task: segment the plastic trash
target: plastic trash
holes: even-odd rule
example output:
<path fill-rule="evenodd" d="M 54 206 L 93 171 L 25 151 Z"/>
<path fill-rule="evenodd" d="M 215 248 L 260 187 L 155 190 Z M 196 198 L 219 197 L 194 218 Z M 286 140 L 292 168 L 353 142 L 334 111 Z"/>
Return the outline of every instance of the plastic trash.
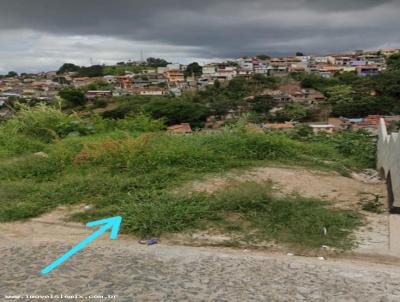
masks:
<path fill-rule="evenodd" d="M 141 240 L 140 239 L 139 244 L 148 245 L 153 245 L 158 243 L 158 240 L 156 239 L 150 239 L 148 240 Z"/>

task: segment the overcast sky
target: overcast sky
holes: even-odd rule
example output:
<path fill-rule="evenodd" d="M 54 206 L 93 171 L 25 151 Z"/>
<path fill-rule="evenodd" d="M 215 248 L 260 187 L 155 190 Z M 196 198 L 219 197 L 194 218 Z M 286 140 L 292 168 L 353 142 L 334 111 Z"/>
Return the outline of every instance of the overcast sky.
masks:
<path fill-rule="evenodd" d="M 371 49 L 383 47 L 400 47 L 400 0 L 203 0 L 199 1 L 177 0 L 0 0 L 0 74 L 14 69 L 19 72 L 44 71 L 57 69 L 64 61 L 82 65 L 89 65 L 91 57 L 95 64 L 106 64 L 129 59 L 139 59 L 142 50 L 144 58 L 151 56 L 162 57 L 174 62 L 187 62 L 196 60 L 202 63 L 211 59 L 228 58 L 261 53 L 274 54 L 292 54 L 297 51 L 308 53 L 323 53 L 359 49 Z"/>

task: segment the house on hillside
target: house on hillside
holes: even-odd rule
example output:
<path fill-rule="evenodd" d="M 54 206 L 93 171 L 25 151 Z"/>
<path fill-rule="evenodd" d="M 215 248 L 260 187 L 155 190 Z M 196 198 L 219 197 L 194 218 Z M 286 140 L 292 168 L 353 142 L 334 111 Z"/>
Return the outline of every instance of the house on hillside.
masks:
<path fill-rule="evenodd" d="M 287 131 L 295 128 L 295 126 L 293 123 L 289 122 L 284 122 L 286 123 L 280 123 L 268 124 L 264 124 L 263 123 L 262 128 L 268 130 L 272 130 Z"/>
<path fill-rule="evenodd" d="M 314 133 L 322 133 L 320 132 L 329 133 L 333 133 L 336 129 L 336 127 L 335 126 L 331 124 L 321 123 L 309 123 L 308 125 L 311 127 Z"/>
<path fill-rule="evenodd" d="M 152 86 L 150 87 L 146 87 L 136 88 L 132 89 L 132 91 L 135 95 L 148 96 L 160 96 L 164 95 L 168 93 L 167 89 L 158 87 L 156 86 Z"/>
<path fill-rule="evenodd" d="M 384 49 L 380 49 L 379 51 L 385 56 L 390 56 L 392 55 L 400 52 L 400 49 L 392 48 L 386 48 Z"/>
<path fill-rule="evenodd" d="M 86 98 L 90 99 L 106 97 L 111 97 L 113 96 L 113 92 L 109 90 L 90 90 L 92 91 L 87 91 L 85 95 L 86 97 Z"/>
<path fill-rule="evenodd" d="M 353 58 L 352 56 L 344 56 L 340 55 L 338 56 L 334 56 L 334 60 L 333 64 L 339 66 L 347 66 L 351 65 Z"/>
<path fill-rule="evenodd" d="M 253 66 L 253 59 L 251 58 L 241 58 L 237 60 L 237 62 L 241 70 L 244 70 L 253 71 L 254 67 Z"/>
<path fill-rule="evenodd" d="M 166 71 L 171 70 L 182 70 L 181 65 L 182 64 L 176 63 L 169 63 L 171 64 L 167 64 L 166 69 Z"/>
<path fill-rule="evenodd" d="M 362 121 L 361 122 L 355 123 L 354 122 L 353 129 L 364 129 L 368 131 L 373 134 L 377 134 L 378 133 L 379 123 L 382 116 L 378 115 L 370 115 L 360 120 Z M 388 123 L 386 120 L 385 122 L 388 124 Z"/>
<path fill-rule="evenodd" d="M 343 67 L 324 65 L 318 65 L 311 71 L 313 72 L 320 75 L 321 77 L 326 78 L 330 78 L 334 76 L 337 73 L 343 72 Z"/>
<path fill-rule="evenodd" d="M 99 80 L 97 78 L 87 77 L 77 77 L 79 78 L 74 78 L 72 82 L 74 87 L 78 88 L 90 85 L 95 83 Z"/>
<path fill-rule="evenodd" d="M 237 74 L 236 68 L 231 66 L 218 66 L 218 67 L 215 73 L 214 77 L 220 81 L 229 81 L 233 79 Z"/>
<path fill-rule="evenodd" d="M 375 65 L 365 65 L 363 66 L 357 66 L 356 70 L 358 75 L 361 76 L 374 76 L 379 74 L 379 67 Z"/>
<path fill-rule="evenodd" d="M 217 68 L 215 64 L 209 64 L 202 67 L 202 73 L 204 77 L 210 76 L 214 76 L 215 73 Z"/>
<path fill-rule="evenodd" d="M 168 69 L 164 74 L 165 78 L 169 81 L 167 82 L 181 82 L 185 81 L 185 78 L 183 72 L 180 70 L 175 70 L 177 69 L 172 70 Z"/>
<path fill-rule="evenodd" d="M 289 72 L 289 67 L 285 63 L 283 64 L 272 64 L 267 67 L 269 76 L 282 77 L 287 76 Z"/>
<path fill-rule="evenodd" d="M 178 124 L 170 126 L 167 129 L 168 132 L 175 133 L 191 133 L 192 131 L 192 129 L 189 123 L 180 123 L 182 124 Z"/>

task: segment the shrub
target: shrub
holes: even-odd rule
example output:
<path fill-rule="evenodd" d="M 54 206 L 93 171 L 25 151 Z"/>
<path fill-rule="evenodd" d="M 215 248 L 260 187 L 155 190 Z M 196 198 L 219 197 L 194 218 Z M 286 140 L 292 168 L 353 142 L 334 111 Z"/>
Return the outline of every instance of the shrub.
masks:
<path fill-rule="evenodd" d="M 366 196 L 363 197 L 360 202 L 362 210 L 370 212 L 379 214 L 383 212 L 384 212 L 383 207 L 384 206 L 381 200 L 380 201 L 381 196 L 374 194 L 370 194 L 366 193 Z"/>
<path fill-rule="evenodd" d="M 96 99 L 93 101 L 95 108 L 103 108 L 107 107 L 108 101 L 105 99 Z"/>
<path fill-rule="evenodd" d="M 82 90 L 73 88 L 71 87 L 67 87 L 69 88 L 65 88 L 59 92 L 59 96 L 69 104 L 69 105 L 74 106 L 81 106 L 85 104 L 86 102 L 85 94 Z"/>
<path fill-rule="evenodd" d="M 290 196 L 278 197 L 272 194 L 271 188 L 268 184 L 248 182 L 250 183 L 239 184 L 226 191 L 222 191 L 218 192 L 211 198 L 215 200 L 215 210 L 226 212 L 225 217 L 230 213 L 238 213 L 243 219 L 233 222 L 236 224 L 251 225 L 250 229 L 257 230 L 253 239 L 275 240 L 283 242 L 295 243 L 300 245 L 318 248 L 322 245 L 327 245 L 340 248 L 350 248 L 354 242 L 350 238 L 351 231 L 362 224 L 361 216 L 354 211 L 336 209 L 329 207 L 330 202 L 297 196 Z M 326 235 L 322 232 L 325 227 L 328 231 Z M 233 224 L 229 220 L 225 223 Z"/>
<path fill-rule="evenodd" d="M 93 133 L 95 128 L 85 120 L 80 119 L 76 114 L 67 115 L 58 108 L 39 103 L 34 107 L 31 108 L 25 105 L 20 104 L 20 110 L 2 126 L 2 130 L 9 135 L 22 134 L 41 141 L 47 143 L 66 136 L 69 134 L 75 133 L 79 135 Z"/>
<path fill-rule="evenodd" d="M 362 224 L 361 216 L 352 211 L 331 208 L 329 202 L 297 196 L 278 197 L 273 195 L 269 184 L 257 183 L 238 183 L 226 191 L 220 191 L 210 195 L 203 193 L 199 193 L 188 195 L 165 193 L 158 195 L 148 196 L 144 199 L 135 197 L 128 198 L 121 204 L 120 213 L 124 213 L 125 231 L 143 236 L 159 236 L 160 234 L 178 232 L 190 229 L 201 228 L 211 224 L 222 227 L 235 233 L 236 238 L 252 242 L 262 240 L 276 240 L 280 242 L 293 243 L 297 245 L 317 248 L 324 245 L 340 248 L 348 248 L 354 245 L 350 235 L 353 230 Z M 233 216 L 238 217 L 233 221 L 229 218 Z M 324 228 L 328 230 L 327 234 L 323 233 Z"/>

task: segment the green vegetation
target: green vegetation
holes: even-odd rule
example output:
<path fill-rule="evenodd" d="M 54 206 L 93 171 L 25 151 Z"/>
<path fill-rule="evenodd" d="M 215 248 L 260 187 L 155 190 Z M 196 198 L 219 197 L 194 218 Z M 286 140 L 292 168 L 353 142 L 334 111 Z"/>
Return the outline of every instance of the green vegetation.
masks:
<path fill-rule="evenodd" d="M 329 202 L 297 196 L 275 197 L 269 185 L 256 183 L 245 183 L 234 188 L 218 192 L 213 196 L 208 196 L 209 202 L 215 208 L 214 212 L 221 213 L 218 222 L 227 230 L 237 230 L 237 236 L 242 239 L 244 233 L 249 241 L 262 240 L 276 240 L 282 242 L 294 243 L 304 246 L 319 247 L 323 245 L 333 246 L 346 249 L 352 245 L 352 241 L 348 240 L 352 230 L 361 224 L 360 216 L 353 211 L 339 210 L 331 207 Z M 323 231 L 325 227 L 328 231 L 325 236 Z M 229 217 L 236 217 L 232 221 Z"/>
<path fill-rule="evenodd" d="M 103 117 L 107 118 L 122 119 L 126 117 L 136 115 L 143 112 L 155 119 L 163 118 L 169 126 L 170 125 L 186 122 L 191 124 L 192 127 L 202 127 L 210 113 L 210 109 L 204 104 L 190 101 L 184 97 L 180 98 L 161 96 L 131 96 L 127 97 L 121 97 L 115 98 L 120 105 L 115 109 L 104 113 Z"/>
<path fill-rule="evenodd" d="M 400 114 L 400 70 L 396 68 L 397 60 L 395 57 L 387 63 L 391 66 L 389 70 L 373 77 L 362 77 L 350 72 L 338 74 L 330 79 L 323 78 L 319 76 L 310 74 L 301 74 L 295 75 L 295 78 L 301 81 L 302 88 L 314 88 L 324 93 L 328 98 L 328 102 L 332 107 L 332 116 L 359 117 L 363 117 L 373 114 L 384 114 L 388 115 L 395 114 Z"/>
<path fill-rule="evenodd" d="M 387 59 L 387 64 L 389 69 L 392 70 L 400 70 L 400 53 L 395 53 L 397 54 L 394 54 Z"/>
<path fill-rule="evenodd" d="M 250 183 L 243 183 L 225 191 L 219 191 L 213 194 L 198 193 L 189 195 L 168 193 L 158 196 L 153 202 L 137 203 L 124 203 L 123 208 L 126 218 L 127 230 L 133 233 L 158 235 L 167 232 L 177 232 L 189 229 L 212 227 L 227 232 L 233 236 L 235 241 L 255 242 L 263 240 L 274 240 L 301 246 L 317 248 L 323 245 L 327 245 L 342 248 L 348 248 L 352 246 L 353 241 L 349 238 L 352 230 L 361 225 L 361 217 L 354 212 L 329 208 L 329 202 L 319 200 L 303 198 L 298 196 L 276 197 L 268 184 Z M 322 232 L 325 227 L 328 231 L 326 235 Z"/>
<path fill-rule="evenodd" d="M 59 96 L 66 102 L 68 106 L 72 106 L 75 107 L 84 105 L 86 102 L 85 94 L 82 90 L 70 87 L 62 89 L 59 93 Z"/>
<path fill-rule="evenodd" d="M 18 76 L 18 73 L 14 71 L 9 71 L 7 75 L 4 77 L 14 77 Z"/>
<path fill-rule="evenodd" d="M 306 108 L 300 104 L 296 103 L 292 103 L 294 104 L 289 104 L 285 105 L 283 109 L 276 112 L 275 116 L 274 116 L 273 120 L 278 122 L 291 121 L 302 121 L 300 122 L 310 121 L 312 116 L 313 111 L 310 109 Z"/>
<path fill-rule="evenodd" d="M 184 72 L 184 74 L 186 77 L 193 76 L 191 75 L 197 76 L 197 77 L 202 75 L 202 67 L 196 62 L 194 62 L 189 64 Z"/>
<path fill-rule="evenodd" d="M 165 60 L 160 58 L 149 57 L 151 58 L 147 58 L 146 61 L 147 66 L 154 68 L 159 67 L 165 67 L 170 63 Z"/>
<path fill-rule="evenodd" d="M 267 88 L 276 88 L 280 80 L 279 78 L 269 77 L 262 75 L 255 75 L 252 79 L 248 80 L 242 77 L 237 77 L 232 80 L 226 85 L 222 85 L 220 82 L 216 81 L 214 85 L 209 86 L 204 90 L 199 91 L 195 93 L 187 93 L 180 97 L 164 96 L 160 97 L 156 96 L 134 96 L 113 98 L 119 103 L 119 107 L 111 111 L 105 112 L 103 116 L 109 118 L 122 118 L 139 113 L 144 111 L 154 118 L 164 117 L 168 124 L 172 124 L 184 122 L 188 122 L 194 127 L 200 127 L 204 124 L 208 116 L 213 115 L 219 117 L 224 116 L 233 111 L 236 112 L 242 107 L 249 106 L 249 102 L 244 100 L 245 97 L 258 94 Z M 254 110 L 257 114 L 263 114 L 275 103 L 269 97 L 263 96 L 257 96 L 254 105 L 250 110 Z"/>
<path fill-rule="evenodd" d="M 381 200 L 380 200 L 382 196 L 376 195 L 378 194 L 365 193 L 363 197 L 360 202 L 362 210 L 370 212 L 379 214 L 384 212 L 383 206 L 384 206 Z"/>
<path fill-rule="evenodd" d="M 262 60 L 268 60 L 272 58 L 268 55 L 264 54 L 260 54 L 256 56 L 257 59 Z"/>
<path fill-rule="evenodd" d="M 360 222 L 360 218 L 353 212 L 335 210 L 325 202 L 293 196 L 275 198 L 268 187 L 251 184 L 240 186 L 238 190 L 218 192 L 213 195 L 174 193 L 182 184 L 209 174 L 272 163 L 294 164 L 343 172 L 349 169 L 365 168 L 370 164 L 355 151 L 350 151 L 345 148 L 349 138 L 346 134 L 337 137 L 303 137 L 298 134 L 289 135 L 277 133 L 251 133 L 240 123 L 217 133 L 195 133 L 191 135 L 174 135 L 160 131 L 164 126 L 163 120 L 153 120 L 142 114 L 119 120 L 104 119 L 96 116 L 87 119 L 65 114 L 55 108 L 39 105 L 33 108 L 24 107 L 11 119 L 0 126 L 0 145 L 2 160 L 0 164 L 0 222 L 34 217 L 63 204 L 92 204 L 91 209 L 74 216 L 73 220 L 86 221 L 113 215 L 123 215 L 123 231 L 143 236 L 182 231 L 215 225 L 242 233 L 249 240 L 271 239 L 313 247 L 323 244 L 344 248 L 350 245 L 349 234 Z M 374 145 L 369 137 L 351 133 L 365 145 Z M 230 221 L 231 215 L 239 215 L 238 224 Z M 327 237 L 320 232 L 323 226 L 329 230 Z M 44 151 L 46 156 L 34 156 L 33 152 Z M 373 150 L 365 147 L 364 152 Z"/>
<path fill-rule="evenodd" d="M 324 133 L 314 134 L 309 126 L 305 125 L 295 129 L 294 131 L 288 134 L 291 138 L 305 142 L 320 144 L 333 148 L 342 155 L 349 159 L 353 158 L 353 160 L 357 161 L 360 167 L 366 167 L 373 168 L 375 167 L 376 153 L 376 148 L 375 137 L 365 130 L 349 131 L 342 131 L 332 135 Z"/>
<path fill-rule="evenodd" d="M 163 67 L 167 66 L 168 62 L 162 59 L 158 58 L 147 58 L 146 62 L 139 63 L 135 62 L 120 62 L 115 65 L 94 65 L 86 67 L 84 66 L 80 66 L 70 63 L 65 63 L 61 66 L 57 72 L 57 74 L 61 75 L 70 72 L 74 72 L 77 76 L 84 77 L 101 77 L 107 75 L 124 75 L 127 73 L 140 73 L 147 70 L 149 68 Z"/>
<path fill-rule="evenodd" d="M 147 70 L 147 67 L 143 64 L 122 63 L 121 64 L 110 66 L 104 66 L 103 69 L 103 74 L 106 75 L 110 75 L 121 76 L 126 74 L 127 73 L 141 73 Z"/>
<path fill-rule="evenodd" d="M 59 69 L 57 72 L 57 74 L 62 74 L 70 72 L 78 72 L 80 69 L 80 67 L 74 64 L 70 63 L 64 63 Z"/>

